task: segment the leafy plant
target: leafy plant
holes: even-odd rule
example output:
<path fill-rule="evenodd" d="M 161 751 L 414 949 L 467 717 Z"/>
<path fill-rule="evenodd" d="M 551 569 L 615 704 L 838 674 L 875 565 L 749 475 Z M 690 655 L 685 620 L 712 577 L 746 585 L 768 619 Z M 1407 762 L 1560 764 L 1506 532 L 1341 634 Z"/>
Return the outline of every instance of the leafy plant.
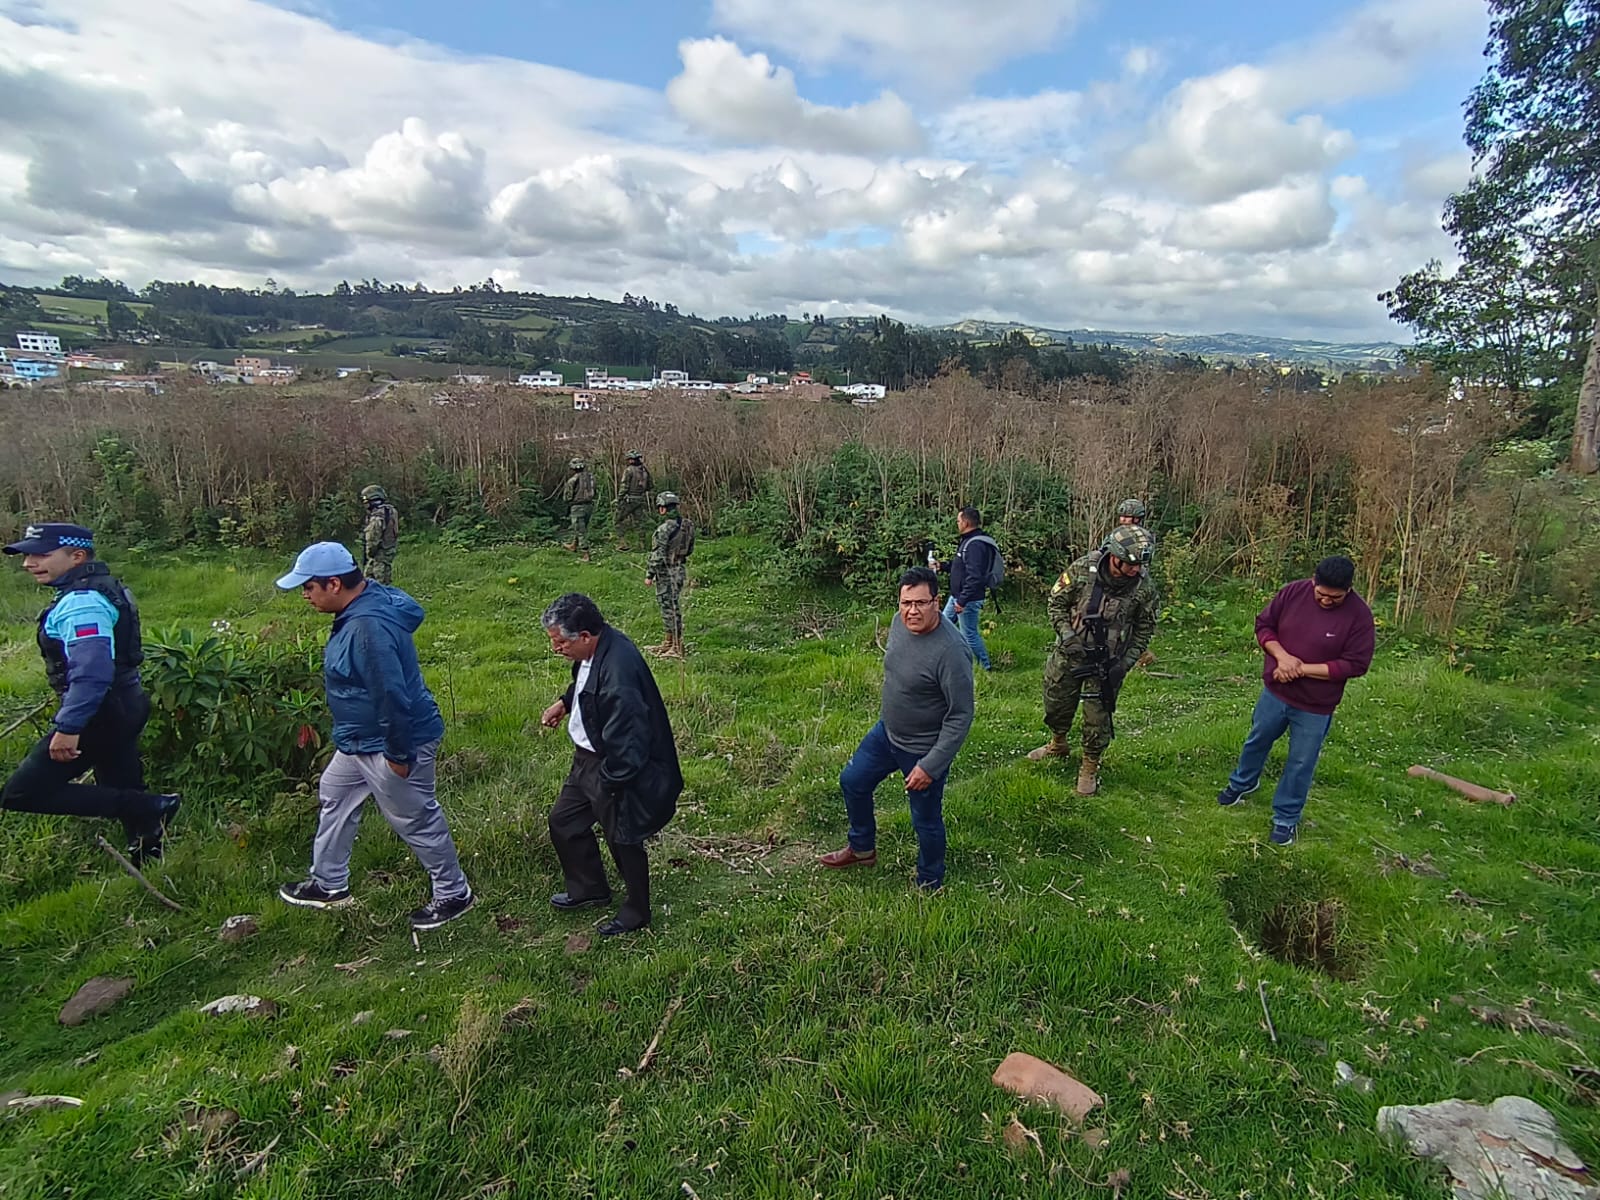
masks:
<path fill-rule="evenodd" d="M 328 719 L 320 678 L 321 647 L 308 637 L 280 643 L 231 629 L 226 622 L 216 622 L 209 634 L 178 628 L 147 639 L 143 677 L 154 707 L 148 733 L 150 755 L 185 786 L 227 785 L 231 790 L 265 792 L 311 778 L 328 755 L 323 733 Z"/>

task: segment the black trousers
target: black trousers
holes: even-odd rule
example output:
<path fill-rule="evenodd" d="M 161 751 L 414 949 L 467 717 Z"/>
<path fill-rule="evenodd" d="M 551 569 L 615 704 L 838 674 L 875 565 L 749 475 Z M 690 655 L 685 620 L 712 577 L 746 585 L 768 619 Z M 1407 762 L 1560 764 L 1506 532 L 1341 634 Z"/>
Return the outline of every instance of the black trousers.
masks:
<path fill-rule="evenodd" d="M 127 686 L 110 690 L 80 736 L 79 756 L 68 762 L 56 762 L 49 755 L 50 734 L 46 734 L 31 749 L 0 790 L 0 809 L 120 820 L 129 841 L 160 836 L 160 797 L 146 791 L 139 739 L 150 713 L 150 700 L 141 688 Z M 95 784 L 78 784 L 71 782 L 92 768 L 95 773 Z"/>
<path fill-rule="evenodd" d="M 599 756 L 576 746 L 572 766 L 548 817 L 550 839 L 562 866 L 567 894 L 577 900 L 609 895 L 610 889 L 594 829 L 599 824 L 627 894 L 616 916 L 625 926 L 648 924 L 651 915 L 648 859 L 644 845 L 618 843 L 614 838 L 615 806 L 602 785 Z"/>

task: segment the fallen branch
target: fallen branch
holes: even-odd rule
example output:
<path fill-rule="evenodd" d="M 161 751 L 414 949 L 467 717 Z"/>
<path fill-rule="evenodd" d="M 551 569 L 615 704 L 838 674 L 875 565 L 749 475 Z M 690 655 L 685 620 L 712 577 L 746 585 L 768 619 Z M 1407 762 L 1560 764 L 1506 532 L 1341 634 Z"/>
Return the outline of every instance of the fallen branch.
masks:
<path fill-rule="evenodd" d="M 1278 1040 L 1268 1006 L 1264 979 L 1258 981 L 1258 993 L 1270 1038 L 1273 1043 L 1277 1044 Z"/>
<path fill-rule="evenodd" d="M 8 736 L 35 717 L 53 702 L 54 698 L 50 697 L 40 702 L 30 709 L 0 732 L 0 741 Z"/>
<path fill-rule="evenodd" d="M 235 1171 L 235 1179 L 242 1179 L 260 1169 L 266 1162 L 269 1155 L 281 1139 L 282 1134 L 277 1134 L 264 1149 L 247 1157 L 243 1164 Z"/>
<path fill-rule="evenodd" d="M 142 873 L 131 862 L 100 835 L 96 835 L 96 842 L 122 869 L 140 883 L 146 891 L 168 908 L 176 912 L 184 912 L 182 906 L 168 897 L 150 883 Z"/>
<path fill-rule="evenodd" d="M 619 1069 L 619 1076 L 625 1079 L 637 1076 L 649 1069 L 657 1055 L 659 1044 L 671 1020 L 682 1004 L 683 998 L 681 994 L 670 1002 L 654 1035 L 636 1067 L 631 1070 L 625 1067 Z"/>

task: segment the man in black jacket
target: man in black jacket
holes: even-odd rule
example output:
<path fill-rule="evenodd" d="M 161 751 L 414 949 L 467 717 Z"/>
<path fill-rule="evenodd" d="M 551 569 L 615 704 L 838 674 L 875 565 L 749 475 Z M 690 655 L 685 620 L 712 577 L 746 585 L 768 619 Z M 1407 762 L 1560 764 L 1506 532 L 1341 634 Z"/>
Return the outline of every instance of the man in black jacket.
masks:
<path fill-rule="evenodd" d="M 957 516 L 959 537 L 954 558 L 946 565 L 950 575 L 949 594 L 943 612 L 943 617 L 957 626 L 983 671 L 991 671 L 991 661 L 979 627 L 981 611 L 987 597 L 988 583 L 998 549 L 995 540 L 982 530 L 979 509 L 970 505 L 959 509 Z"/>
<path fill-rule="evenodd" d="M 645 928 L 651 920 L 649 872 L 644 840 L 661 830 L 673 816 L 683 782 L 670 723 L 656 683 L 639 650 L 623 632 L 608 625 L 591 598 L 571 592 L 556 599 L 540 617 L 554 651 L 573 662 L 573 684 L 542 715 L 542 726 L 554 729 L 565 716 L 575 749 L 572 767 L 548 818 L 550 839 L 562 866 L 566 889 L 550 897 L 553 905 L 562 910 L 609 904 L 612 898 L 594 830 L 599 823 L 623 883 L 626 896 L 615 917 L 598 926 L 603 937 Z"/>

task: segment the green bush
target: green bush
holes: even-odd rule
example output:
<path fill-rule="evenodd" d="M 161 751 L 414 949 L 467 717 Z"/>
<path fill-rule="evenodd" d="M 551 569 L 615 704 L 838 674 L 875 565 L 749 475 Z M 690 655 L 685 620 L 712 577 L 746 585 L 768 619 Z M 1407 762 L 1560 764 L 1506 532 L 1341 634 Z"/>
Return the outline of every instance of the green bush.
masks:
<path fill-rule="evenodd" d="M 312 778 L 329 755 L 322 732 L 329 724 L 322 687 L 320 643 L 304 637 L 281 643 L 231 629 L 226 622 L 216 622 L 208 634 L 180 628 L 146 638 L 143 679 L 152 699 L 152 716 L 147 732 L 147 754 L 177 786 L 206 789 L 227 786 L 233 793 L 263 795 Z"/>

